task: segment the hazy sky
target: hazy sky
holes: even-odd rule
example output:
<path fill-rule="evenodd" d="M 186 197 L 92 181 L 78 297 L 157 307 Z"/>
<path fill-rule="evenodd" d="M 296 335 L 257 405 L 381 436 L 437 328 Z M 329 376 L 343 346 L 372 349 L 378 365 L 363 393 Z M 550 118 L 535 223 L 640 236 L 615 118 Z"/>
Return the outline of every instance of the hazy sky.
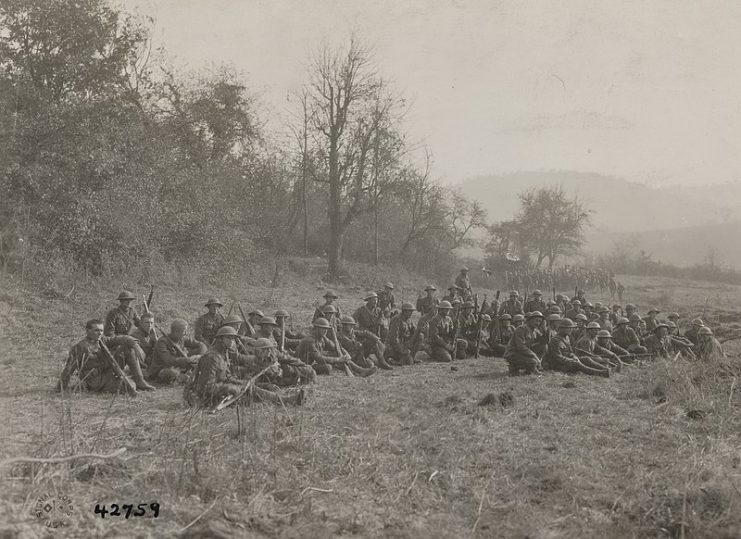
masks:
<path fill-rule="evenodd" d="M 164 45 L 179 64 L 194 68 L 227 61 L 246 74 L 248 84 L 272 110 L 270 128 L 276 130 L 286 123 L 292 104 L 285 97 L 305 82 L 308 53 L 326 40 L 340 43 L 354 31 L 373 46 L 380 69 L 413 104 L 406 129 L 412 140 L 425 142 L 433 154 L 436 174 L 451 183 L 469 176 L 522 170 L 559 169 L 606 173 L 639 182 L 701 184 L 741 180 L 741 5 L 740 1 L 658 0 L 511 0 L 407 0 L 123 0 L 123 5 L 156 18 L 155 43 Z"/>

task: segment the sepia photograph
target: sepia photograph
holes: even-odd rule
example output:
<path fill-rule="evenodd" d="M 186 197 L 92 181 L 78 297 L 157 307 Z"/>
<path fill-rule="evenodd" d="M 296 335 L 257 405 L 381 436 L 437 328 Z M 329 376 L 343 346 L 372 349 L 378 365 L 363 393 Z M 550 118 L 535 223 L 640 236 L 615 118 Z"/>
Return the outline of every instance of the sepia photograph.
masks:
<path fill-rule="evenodd" d="M 561 0 L 0 0 L 0 539 L 93 538 L 302 538 L 741 539 L 741 43 L 741 2 Z"/>

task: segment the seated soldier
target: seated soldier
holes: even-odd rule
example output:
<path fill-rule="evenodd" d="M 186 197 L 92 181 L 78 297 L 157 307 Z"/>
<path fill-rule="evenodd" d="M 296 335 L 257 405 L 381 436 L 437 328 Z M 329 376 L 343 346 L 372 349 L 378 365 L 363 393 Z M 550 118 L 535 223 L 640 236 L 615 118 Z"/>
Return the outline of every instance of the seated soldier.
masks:
<path fill-rule="evenodd" d="M 610 332 L 613 330 L 613 325 L 610 319 L 610 311 L 607 307 L 602 307 L 598 312 L 599 318 L 595 321 L 600 325 L 601 329 Z"/>
<path fill-rule="evenodd" d="M 350 355 L 348 365 L 353 374 L 364 376 L 368 376 L 377 372 L 376 362 L 370 359 L 371 355 L 366 353 L 367 348 L 360 336 L 366 334 L 363 338 L 372 344 L 377 344 L 383 346 L 375 335 L 362 330 L 355 332 L 356 321 L 350 316 L 344 314 L 341 318 L 341 330 L 338 336 L 338 341 L 342 349 Z M 379 352 L 373 346 L 374 354 Z M 387 365 L 384 359 L 383 365 Z"/>
<path fill-rule="evenodd" d="M 429 358 L 431 351 L 428 344 L 429 328 L 430 321 L 438 315 L 438 304 L 435 303 L 422 315 L 418 321 L 415 336 L 411 350 L 413 360 L 416 364 L 422 361 L 417 357 L 419 352 L 426 355 Z"/>
<path fill-rule="evenodd" d="M 118 376 L 124 372 L 114 368 L 110 362 L 115 361 L 120 365 L 119 360 L 114 358 L 108 346 L 117 347 L 121 350 L 125 364 L 129 366 L 136 388 L 140 390 L 153 390 L 154 388 L 145 381 L 142 375 L 139 359 L 134 351 L 136 340 L 128 335 L 120 335 L 109 337 L 104 336 L 104 323 L 96 318 L 86 322 L 86 337 L 77 343 L 70 349 L 66 363 L 60 377 L 58 388 L 65 390 L 70 388 L 70 379 L 77 371 L 79 381 L 76 387 L 95 392 L 113 392 L 124 391 L 134 395 L 137 390 L 130 389 L 130 385 Z"/>
<path fill-rule="evenodd" d="M 644 319 L 646 331 L 650 333 L 654 331 L 659 322 L 657 316 L 661 311 L 656 308 L 652 307 L 648 312 L 648 316 Z"/>
<path fill-rule="evenodd" d="M 633 358 L 629 352 L 615 343 L 610 332 L 604 329 L 597 332 L 597 343 L 600 347 L 613 353 L 623 363 L 628 362 L 632 362 Z M 606 358 L 610 360 L 610 357 Z"/>
<path fill-rule="evenodd" d="M 506 350 L 506 347 L 510 340 L 515 329 L 511 324 L 512 316 L 506 313 L 499 316 L 499 326 L 495 328 L 490 337 L 489 346 L 492 352 L 495 357 L 503 357 Z"/>
<path fill-rule="evenodd" d="M 711 329 L 706 326 L 701 326 L 697 331 L 697 335 L 698 343 L 695 351 L 697 359 L 703 361 L 717 361 L 725 358 L 726 356 L 721 343 L 715 338 Z"/>
<path fill-rule="evenodd" d="M 385 351 L 385 359 L 392 361 L 399 365 L 410 365 L 414 363 L 413 350 L 416 330 L 414 324 L 410 321 L 415 308 L 410 302 L 404 302 L 401 307 L 401 312 L 392 318 L 389 325 L 388 345 Z"/>
<path fill-rule="evenodd" d="M 697 345 L 699 341 L 698 336 L 698 332 L 701 327 L 705 327 L 703 320 L 699 318 L 696 318 L 691 321 L 691 327 L 685 332 L 684 337 L 695 345 Z"/>
<path fill-rule="evenodd" d="M 219 308 L 224 305 L 216 298 L 209 298 L 205 305 L 208 309 L 208 312 L 199 317 L 196 321 L 194 327 L 194 339 L 201 342 L 209 346 L 214 340 L 217 331 L 222 325 L 225 317 L 219 312 Z"/>
<path fill-rule="evenodd" d="M 428 285 L 424 288 L 426 295 L 417 299 L 416 310 L 420 312 L 423 315 L 428 314 L 432 308 L 438 304 L 438 300 L 434 296 L 435 291 L 438 289 L 433 285 Z"/>
<path fill-rule="evenodd" d="M 153 356 L 147 374 L 148 380 L 164 384 L 183 383 L 187 380 L 187 374 L 198 362 L 201 355 L 207 352 L 207 346 L 203 343 L 190 338 L 186 336 L 187 322 L 182 319 L 174 319 L 171 324 L 169 335 L 162 335 L 155 345 Z"/>
<path fill-rule="evenodd" d="M 140 319 L 139 326 L 131 330 L 130 335 L 137 340 L 137 344 L 135 348 L 139 356 L 141 366 L 146 369 L 151 362 L 152 357 L 157 339 L 157 335 L 154 326 L 154 315 L 149 312 L 145 312 Z"/>
<path fill-rule="evenodd" d="M 623 365 L 617 355 L 601 346 L 597 340 L 597 335 L 601 330 L 599 325 L 595 320 L 586 325 L 586 332 L 576 344 L 575 349 L 580 356 L 587 356 L 591 358 L 593 362 L 596 362 L 606 367 L 613 367 L 619 372 Z"/>
<path fill-rule="evenodd" d="M 629 326 L 634 332 L 638 338 L 639 342 L 643 344 L 643 342 L 647 336 L 645 332 L 643 320 L 638 313 L 634 313 L 628 317 L 629 322 Z"/>
<path fill-rule="evenodd" d="M 383 315 L 378 305 L 378 298 L 376 292 L 371 292 L 365 296 L 364 300 L 366 304 L 358 308 L 354 313 L 353 317 L 357 322 L 359 329 L 373 334 L 377 336 L 381 335 L 380 331 Z"/>
<path fill-rule="evenodd" d="M 541 371 L 541 361 L 532 347 L 538 334 L 538 329 L 544 319 L 542 313 L 536 311 L 535 313 L 530 313 L 524 324 L 514 330 L 514 332 L 506 347 L 504 358 L 508 362 L 510 375 L 519 375 L 521 370 L 528 374 L 539 374 Z"/>
<path fill-rule="evenodd" d="M 286 327 L 287 320 L 291 317 L 286 310 L 277 310 L 274 314 L 277 326 L 274 331 L 273 335 L 277 343 L 280 345 L 281 341 L 284 340 L 284 350 L 295 351 L 305 335 L 293 332 L 293 328 Z"/>
<path fill-rule="evenodd" d="M 466 341 L 466 353 L 472 356 L 475 352 L 477 339 L 477 334 L 478 324 L 476 316 L 474 313 L 474 303 L 469 300 L 462 302 L 458 318 L 453 322 L 461 325 L 458 331 L 459 337 Z"/>
<path fill-rule="evenodd" d="M 357 324 L 351 316 L 344 314 L 341 318 L 341 331 L 339 335 L 338 334 L 340 345 L 348 351 L 355 362 L 359 365 L 365 367 L 369 367 L 366 361 L 359 363 L 354 360 L 353 352 L 348 348 L 344 346 L 346 342 L 354 341 L 360 345 L 362 349 L 360 351 L 364 359 L 374 365 L 386 370 L 390 370 L 394 369 L 385 361 L 385 353 L 386 347 L 378 336 L 366 330 L 356 328 Z M 372 356 L 373 360 L 369 360 Z"/>
<path fill-rule="evenodd" d="M 697 359 L 693 351 L 695 345 L 687 339 L 678 335 L 678 328 L 675 322 L 670 320 L 666 322 L 668 329 L 668 336 L 672 343 L 675 350 L 683 355 L 692 359 Z"/>
<path fill-rule="evenodd" d="M 516 329 L 524 324 L 525 320 L 525 315 L 523 314 L 515 314 L 512 318 L 512 325 L 514 329 Z"/>
<path fill-rule="evenodd" d="M 238 316 L 232 313 L 223 320 L 221 327 L 231 327 L 236 330 L 237 338 L 235 342 L 238 349 L 246 353 L 248 347 L 252 345 L 257 337 L 257 332 L 252 324 Z"/>
<path fill-rule="evenodd" d="M 452 305 L 446 301 L 441 301 L 437 308 L 438 314 L 429 323 L 428 343 L 430 348 L 430 360 L 433 361 L 453 363 L 453 353 L 457 359 L 464 359 L 465 357 L 467 344 L 465 340 L 459 338 L 454 342 L 455 335 L 453 322 L 449 314 L 452 309 Z"/>
<path fill-rule="evenodd" d="M 297 349 L 297 354 L 300 360 L 309 365 L 320 375 L 326 375 L 331 373 L 333 368 L 341 371 L 346 372 L 349 355 L 340 353 L 326 335 L 332 327 L 327 319 L 319 317 L 313 321 L 313 328 L 310 334 L 302 340 Z"/>
<path fill-rule="evenodd" d="M 610 370 L 602 365 L 591 362 L 587 356 L 584 361 L 588 362 L 589 366 L 582 362 L 581 358 L 576 355 L 571 345 L 570 339 L 570 335 L 577 326 L 570 318 L 564 318 L 559 322 L 557 334 L 552 336 L 548 345 L 548 350 L 542 363 L 545 368 L 567 373 L 574 373 L 579 372 L 587 374 L 606 377 L 610 377 Z"/>
<path fill-rule="evenodd" d="M 246 330 L 243 335 L 250 338 L 254 340 L 256 337 L 256 328 L 259 323 L 259 320 L 263 318 L 264 316 L 263 312 L 258 309 L 254 309 L 247 313 L 247 318 L 246 323 L 241 327 Z"/>
<path fill-rule="evenodd" d="M 673 344 L 668 334 L 668 326 L 662 322 L 656 323 L 656 325 L 652 334 L 647 337 L 645 341 L 645 345 L 649 353 L 654 357 L 669 358 L 673 356 L 675 352 Z"/>
<path fill-rule="evenodd" d="M 633 328 L 629 326 L 629 319 L 622 317 L 617 320 L 615 329 L 612 334 L 612 339 L 615 344 L 626 350 L 631 354 L 636 355 L 647 354 L 647 349 L 639 343 L 640 341 L 638 336 Z"/>

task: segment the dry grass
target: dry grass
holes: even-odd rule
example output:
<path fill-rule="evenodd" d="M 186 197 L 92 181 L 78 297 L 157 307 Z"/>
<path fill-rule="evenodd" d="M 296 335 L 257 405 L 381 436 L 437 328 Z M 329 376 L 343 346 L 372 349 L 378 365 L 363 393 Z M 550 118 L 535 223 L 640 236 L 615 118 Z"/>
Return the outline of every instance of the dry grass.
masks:
<path fill-rule="evenodd" d="M 182 406 L 179 389 L 166 389 L 133 398 L 54 394 L 51 389 L 60 369 L 64 349 L 81 336 L 80 322 L 110 306 L 118 290 L 115 286 L 79 290 L 70 299 L 24 295 L 10 287 L 0 299 L 5 375 L 0 383 L 0 418 L 7 443 L 0 446 L 0 458 L 21 455 L 45 457 L 128 449 L 120 458 L 56 464 L 17 464 L 0 469 L 4 484 L 0 536 L 44 537 L 48 531 L 29 513 L 37 497 L 48 492 L 67 493 L 76 505 L 73 520 L 61 533 L 71 537 L 115 536 L 282 537 L 368 536 L 385 537 L 736 537 L 741 535 L 741 462 L 738 452 L 741 421 L 738 384 L 723 371 L 660 361 L 607 379 L 549 373 L 542 377 L 508 378 L 503 360 L 465 360 L 455 374 L 440 363 L 401 368 L 369 378 L 323 377 L 305 407 L 284 409 L 258 404 L 241 411 L 242 432 L 238 432 L 235 409 L 211 416 Z M 238 299 L 245 305 L 288 308 L 305 321 L 323 290 L 321 282 L 286 274 L 282 290 L 203 282 L 177 297 L 175 283 L 161 286 L 154 300 L 161 316 L 194 318 L 205 295 L 215 294 Z M 93 513 L 95 503 L 154 502 L 162 504 L 160 519 L 99 518 Z M 628 300 L 647 305 L 663 292 L 659 280 L 630 283 Z M 686 301 L 687 313 L 703 303 L 708 290 L 667 283 L 674 301 Z M 346 312 L 358 304 L 359 291 L 384 280 L 380 274 L 373 281 L 340 288 L 340 305 Z M 720 308 L 731 314 L 740 294 L 733 288 L 733 299 Z M 701 409 L 695 420 L 686 413 Z M 408 289 L 421 283 L 408 280 Z"/>

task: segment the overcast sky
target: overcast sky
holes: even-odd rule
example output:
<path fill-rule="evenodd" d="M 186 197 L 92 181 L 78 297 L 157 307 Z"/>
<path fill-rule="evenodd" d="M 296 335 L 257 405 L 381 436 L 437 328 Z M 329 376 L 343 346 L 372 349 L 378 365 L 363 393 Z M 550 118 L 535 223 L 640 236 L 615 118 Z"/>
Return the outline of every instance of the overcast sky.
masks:
<path fill-rule="evenodd" d="M 605 173 L 652 184 L 702 184 L 741 180 L 741 1 L 625 0 L 439 0 L 123 0 L 123 5 L 155 18 L 155 44 L 163 44 L 179 64 L 194 68 L 227 61 L 246 74 L 248 84 L 273 111 L 270 129 L 280 129 L 292 105 L 285 97 L 305 82 L 307 54 L 324 40 L 343 41 L 354 31 L 375 47 L 375 57 L 382 71 L 413 104 L 406 129 L 412 140 L 424 142 L 433 154 L 436 174 L 451 184 L 470 176 L 527 170 L 556 169 Z"/>

